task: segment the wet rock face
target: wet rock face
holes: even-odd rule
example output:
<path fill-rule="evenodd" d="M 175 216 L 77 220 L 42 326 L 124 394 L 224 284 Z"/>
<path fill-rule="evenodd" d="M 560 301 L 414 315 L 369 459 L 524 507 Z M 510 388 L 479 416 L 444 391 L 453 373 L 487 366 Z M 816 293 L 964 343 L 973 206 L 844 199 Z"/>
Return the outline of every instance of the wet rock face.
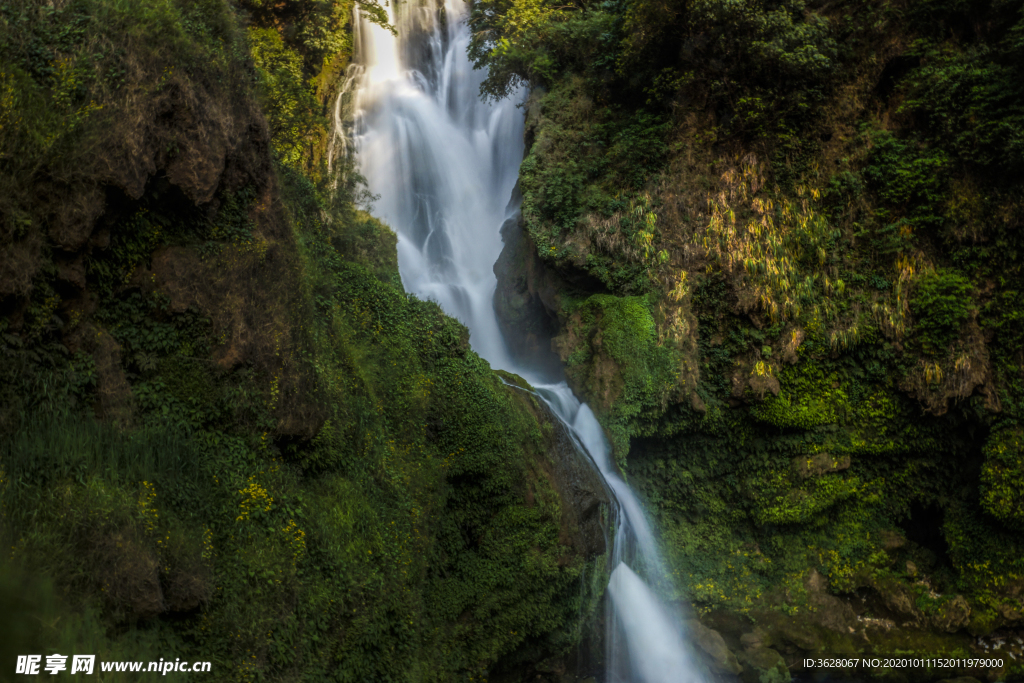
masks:
<path fill-rule="evenodd" d="M 776 650 L 762 646 L 756 637 L 750 638 L 755 634 L 747 634 L 741 640 L 742 650 L 738 654 L 738 660 L 744 668 L 740 673 L 741 679 L 744 683 L 761 683 L 766 680 L 771 681 L 786 681 L 790 679 L 790 674 L 784 658 Z"/>
<path fill-rule="evenodd" d="M 610 499 L 603 482 L 592 464 L 586 460 L 586 456 L 578 452 L 567 430 L 545 406 L 549 418 L 554 428 L 554 450 L 552 454 L 553 466 L 552 478 L 562 502 L 562 516 L 561 525 L 562 533 L 585 559 L 589 560 L 603 554 L 606 549 L 606 531 Z"/>
<path fill-rule="evenodd" d="M 686 625 L 698 649 L 698 654 L 702 654 L 707 664 L 712 671 L 720 675 L 738 675 L 744 670 L 737 657 L 729 648 L 721 634 L 717 631 L 705 626 L 696 620 L 689 620 Z"/>
<path fill-rule="evenodd" d="M 521 215 L 517 212 L 500 228 L 505 246 L 493 268 L 498 281 L 494 297 L 494 304 L 499 324 L 510 351 L 517 361 L 529 367 L 553 374 L 561 374 L 561 361 L 551 348 L 551 339 L 558 333 L 559 327 L 556 312 L 559 308 L 558 292 L 562 286 L 555 275 L 548 272 L 540 262 L 533 243 L 524 237 Z"/>

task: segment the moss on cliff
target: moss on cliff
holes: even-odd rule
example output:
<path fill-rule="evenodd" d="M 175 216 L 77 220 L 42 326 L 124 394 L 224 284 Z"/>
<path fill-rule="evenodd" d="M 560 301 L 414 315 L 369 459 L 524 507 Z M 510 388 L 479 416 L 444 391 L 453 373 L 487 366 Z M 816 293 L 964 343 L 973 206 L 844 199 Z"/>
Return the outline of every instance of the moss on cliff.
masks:
<path fill-rule="evenodd" d="M 1021 536 L 1017 527 L 1020 452 L 1015 443 L 1020 412 L 1020 191 L 1016 136 L 1021 88 L 1005 79 L 1020 56 L 1021 2 L 966 4 L 937 0 L 908 7 L 889 3 L 708 2 L 543 4 L 477 2 L 475 55 L 492 70 L 483 90 L 494 93 L 518 79 L 540 86 L 528 105 L 528 153 L 522 169 L 523 228 L 549 273 L 510 273 L 562 289 L 541 302 L 561 323 L 556 342 L 573 386 L 593 405 L 630 477 L 655 511 L 669 564 L 687 598 L 753 653 L 768 640 L 795 665 L 798 652 L 904 648 L 979 651 L 971 636 L 1020 626 Z M 617 356 L 605 342 L 624 330 L 640 331 Z M 614 135 L 626 135 L 643 159 L 621 157 Z M 822 577 L 845 607 L 830 602 L 814 576 Z M 631 311 L 624 328 L 609 313 Z"/>
<path fill-rule="evenodd" d="M 217 680 L 465 680 L 501 670 L 510 681 L 553 669 L 581 635 L 581 615 L 593 612 L 601 544 L 572 528 L 568 488 L 552 460 L 564 451 L 552 421 L 530 394 L 505 384 L 468 346 L 468 331 L 433 303 L 416 300 L 400 286 L 393 232 L 356 206 L 365 198 L 348 159 L 331 175 L 321 159 L 328 127 L 316 89 L 346 56 L 351 4 L 335 3 L 118 2 L 85 0 L 53 6 L 24 1 L 0 8 L 0 249 L 0 352 L 7 359 L 0 370 L 0 535 L 10 549 L 0 586 L 12 625 L 46 618 L 45 629 L 25 631 L 31 651 L 92 652 L 104 660 L 210 659 Z M 20 566 L 40 577 L 32 582 L 15 577 Z"/>

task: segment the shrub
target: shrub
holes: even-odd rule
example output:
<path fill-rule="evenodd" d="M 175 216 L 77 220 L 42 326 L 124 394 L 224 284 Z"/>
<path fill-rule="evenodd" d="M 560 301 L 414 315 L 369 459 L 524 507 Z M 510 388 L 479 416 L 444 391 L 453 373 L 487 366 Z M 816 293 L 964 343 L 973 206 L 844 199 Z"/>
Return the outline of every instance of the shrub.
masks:
<path fill-rule="evenodd" d="M 984 510 L 1012 528 L 1017 528 L 1024 520 L 1024 450 L 1022 446 L 1021 432 L 1017 429 L 1004 429 L 991 435 L 984 448 L 985 459 L 981 474 L 981 505 Z"/>
<path fill-rule="evenodd" d="M 954 270 L 938 269 L 922 275 L 910 300 L 910 309 L 914 316 L 916 329 L 915 339 L 927 355 L 938 355 L 945 352 L 954 341 L 961 336 L 964 326 L 976 310 L 971 295 L 972 287 L 969 279 Z"/>

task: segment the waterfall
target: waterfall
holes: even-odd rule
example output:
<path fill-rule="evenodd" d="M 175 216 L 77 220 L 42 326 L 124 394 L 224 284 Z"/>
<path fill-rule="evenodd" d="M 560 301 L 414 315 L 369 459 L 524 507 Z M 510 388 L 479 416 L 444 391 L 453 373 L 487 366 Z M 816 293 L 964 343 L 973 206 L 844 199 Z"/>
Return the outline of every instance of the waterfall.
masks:
<path fill-rule="evenodd" d="M 474 69 L 465 54 L 470 35 L 465 21 L 466 7 L 461 0 L 445 0 L 442 15 L 433 7 L 394 2 L 389 10 L 396 35 L 357 16 L 355 23 L 356 59 L 335 106 L 336 143 L 344 150 L 342 98 L 351 98 L 352 135 L 360 170 L 377 196 L 376 214 L 397 232 L 400 273 L 406 290 L 436 302 L 470 328 L 472 348 L 492 365 L 524 376 L 569 429 L 580 450 L 589 456 L 616 500 L 606 634 L 606 683 L 695 683 L 703 679 L 693 664 L 679 614 L 663 602 L 649 585 L 667 580 L 653 534 L 639 500 L 614 467 L 602 429 L 588 406 L 581 404 L 565 383 L 550 384 L 529 368 L 518 367 L 509 354 L 499 328 L 492 302 L 497 283 L 492 268 L 503 248 L 499 229 L 505 219 L 523 155 L 523 113 L 517 106 L 526 93 L 521 92 L 501 102 L 484 102 L 478 95 L 484 74 Z"/>

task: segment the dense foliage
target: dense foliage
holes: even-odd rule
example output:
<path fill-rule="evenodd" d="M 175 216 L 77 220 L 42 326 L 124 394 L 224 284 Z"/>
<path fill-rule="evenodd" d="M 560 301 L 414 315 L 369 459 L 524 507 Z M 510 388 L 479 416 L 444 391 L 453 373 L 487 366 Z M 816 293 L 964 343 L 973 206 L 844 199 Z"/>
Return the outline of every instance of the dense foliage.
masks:
<path fill-rule="evenodd" d="M 327 166 L 328 108 L 350 56 L 352 11 L 386 25 L 384 7 L 371 2 L 171 0 L 17 1 L 0 7 L 0 537 L 13 551 L 0 579 L 9 654 L 55 648 L 113 659 L 208 653 L 221 677 L 243 680 L 464 680 L 555 671 L 601 587 L 601 573 L 569 544 L 546 460 L 555 439 L 533 400 L 498 379 L 468 348 L 464 328 L 400 288 L 392 233 L 356 206 L 370 201 L 347 159 Z M 1022 624 L 1024 497 L 1024 277 L 1021 270 L 1024 3 L 1019 0 L 929 0 L 913 3 L 776 0 L 474 0 L 470 55 L 487 73 L 482 96 L 524 98 L 528 149 L 520 174 L 523 232 L 544 279 L 567 377 L 603 421 L 618 461 L 649 503 L 681 599 L 721 630 L 758 681 L 778 681 L 803 652 L 981 653 L 979 641 Z M 1020 674 L 1009 659 L 994 679 Z"/>
<path fill-rule="evenodd" d="M 0 355 L 0 537 L 9 549 L 0 568 L 3 661 L 31 652 L 93 653 L 101 660 L 211 660 L 213 680 L 477 680 L 494 671 L 524 677 L 579 641 L 582 615 L 592 613 L 601 572 L 572 545 L 550 469 L 557 435 L 536 400 L 498 376 L 468 348 L 468 331 L 433 304 L 405 294 L 398 276 L 394 233 L 356 206 L 369 198 L 348 158 L 324 163 L 328 126 L 323 105 L 348 57 L 351 4 L 299 0 L 271 3 L 180 0 L 24 2 L 0 6 Z M 362 2 L 357 9 L 384 23 L 382 6 Z"/>
<path fill-rule="evenodd" d="M 471 53 L 490 72 L 482 91 L 494 97 L 529 83 L 527 155 L 522 167 L 523 226 L 546 275 L 560 290 L 544 300 L 561 328 L 553 341 L 573 385 L 596 409 L 628 474 L 653 506 L 681 593 L 737 639 L 751 629 L 782 652 L 870 647 L 928 653 L 972 647 L 970 637 L 1020 625 L 1020 506 L 1022 370 L 1020 324 L 1022 194 L 1019 175 L 1023 6 L 1020 1 L 889 3 L 702 0 L 562 3 L 527 0 L 475 1 Z M 851 606 L 821 595 L 817 575 Z M 858 640 L 875 618 L 894 626 Z M 614 349 L 628 335 L 629 354 Z"/>

